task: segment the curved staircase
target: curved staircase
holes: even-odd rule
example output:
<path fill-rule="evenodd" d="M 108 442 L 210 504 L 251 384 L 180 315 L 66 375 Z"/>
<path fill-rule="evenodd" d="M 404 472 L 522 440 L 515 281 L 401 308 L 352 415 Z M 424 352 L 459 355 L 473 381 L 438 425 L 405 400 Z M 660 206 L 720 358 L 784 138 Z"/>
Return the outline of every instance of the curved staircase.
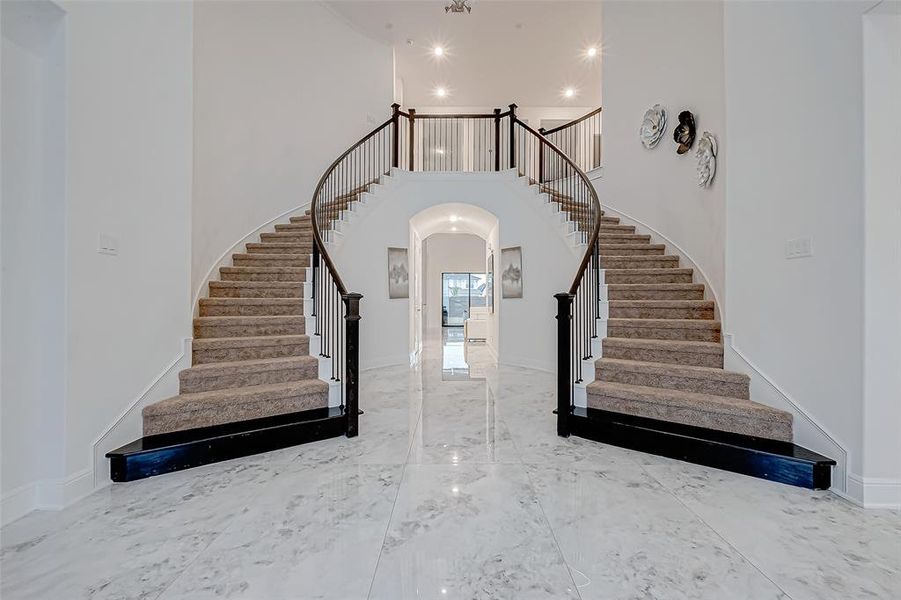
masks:
<path fill-rule="evenodd" d="M 743 373 L 725 371 L 721 327 L 713 300 L 705 299 L 705 284 L 695 282 L 693 269 L 680 267 L 680 257 L 667 254 L 665 245 L 651 243 L 651 236 L 636 233 L 635 226 L 621 224 L 620 219 L 607 216 L 598 206 L 594 210 L 600 215 L 598 231 L 593 236 L 584 215 L 575 222 L 589 240 L 589 254 L 594 253 L 595 263 L 580 272 L 568 294 L 558 294 L 558 319 L 561 324 L 585 309 L 585 290 L 600 282 L 606 292 L 607 315 L 598 314 L 606 334 L 598 345 L 594 327 L 575 323 L 569 328 L 559 325 L 558 432 L 562 435 L 574 434 L 622 446 L 810 488 L 829 488 L 834 461 L 793 444 L 793 414 L 750 400 L 750 378 Z M 573 150 L 572 161 L 585 170 L 599 166 L 600 109 L 542 134 L 560 147 Z M 584 406 L 576 406 L 574 389 L 584 385 Z M 565 207 L 570 200 L 565 192 L 557 200 Z M 591 372 L 583 377 L 583 361 Z"/>
<path fill-rule="evenodd" d="M 346 424 L 341 409 L 329 408 L 330 384 L 320 378 L 320 359 L 310 353 L 317 348 L 306 328 L 311 300 L 308 283 L 313 247 L 311 216 L 291 217 L 289 223 L 276 224 L 273 232 L 262 233 L 259 242 L 246 243 L 245 252 L 232 254 L 232 266 L 220 267 L 220 279 L 208 282 L 209 296 L 199 300 L 199 316 L 193 321 L 192 366 L 179 373 L 180 394 L 146 406 L 142 412 L 144 437 L 106 455 L 111 459 L 111 476 L 114 481 L 127 481 L 345 433 Z"/>
<path fill-rule="evenodd" d="M 305 329 L 303 289 L 312 250 L 311 218 L 292 217 L 290 224 L 276 224 L 274 233 L 262 233 L 260 243 L 246 243 L 245 252 L 232 255 L 233 266 L 220 268 L 220 281 L 209 281 L 209 297 L 199 300 L 199 316 L 193 322 L 192 366 L 179 374 L 180 395 L 147 406 L 143 410 L 144 435 L 155 435 L 328 407 L 329 384 L 319 379 L 319 359 L 309 355 L 310 339 Z"/>
<path fill-rule="evenodd" d="M 608 294 L 607 336 L 602 342 L 602 357 L 595 362 L 595 380 L 587 385 L 587 404 L 592 408 L 745 435 L 788 442 L 792 442 L 792 414 L 750 400 L 750 379 L 746 374 L 724 371 L 720 322 L 714 319 L 714 301 L 705 299 L 705 285 L 693 282 L 693 269 L 679 268 L 679 256 L 667 255 L 663 244 L 650 244 L 650 236 L 637 236 L 633 226 L 622 226 L 601 224 L 600 259 Z"/>
<path fill-rule="evenodd" d="M 291 218 L 232 256 L 234 265 L 220 268 L 221 280 L 209 282 L 209 297 L 201 300 L 193 328 L 192 366 L 180 373 L 180 394 L 143 408 L 144 437 L 109 454 L 113 481 L 125 481 L 334 436 L 358 434 L 360 295 L 347 291 L 327 248 L 354 202 L 391 170 L 514 171 L 545 194 L 566 218 L 568 233 L 585 251 L 569 291 L 557 294 L 557 433 L 574 435 L 806 487 L 829 487 L 833 461 L 793 444 L 792 414 L 751 401 L 748 376 L 724 370 L 721 328 L 713 301 L 705 300 L 705 287 L 662 245 L 605 213 L 585 170 L 599 165 L 599 109 L 569 124 L 541 134 L 516 117 L 516 104 L 487 114 L 418 114 L 394 104 L 391 117 L 343 153 L 320 178 L 307 215 Z M 576 389 L 584 391 L 583 401 L 576 402 Z"/>

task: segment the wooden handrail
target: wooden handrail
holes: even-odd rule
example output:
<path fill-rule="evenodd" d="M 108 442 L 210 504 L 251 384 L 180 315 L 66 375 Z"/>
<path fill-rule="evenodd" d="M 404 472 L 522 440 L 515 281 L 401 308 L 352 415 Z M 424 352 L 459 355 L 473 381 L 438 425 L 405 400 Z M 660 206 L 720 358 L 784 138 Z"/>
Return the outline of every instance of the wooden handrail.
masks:
<path fill-rule="evenodd" d="M 543 135 L 549 135 L 578 124 L 602 112 L 602 107 L 599 107 L 583 116 L 559 126 L 554 128 L 542 131 Z"/>
<path fill-rule="evenodd" d="M 324 184 L 335 169 L 350 153 L 393 123 L 393 117 L 362 138 L 348 149 L 333 162 L 321 177 L 315 189 L 311 205 L 311 217 L 314 242 L 339 291 L 342 296 L 348 293 L 346 288 L 333 262 L 323 241 L 317 220 L 318 201 Z"/>
<path fill-rule="evenodd" d="M 504 118 L 510 116 L 510 110 L 499 114 L 491 113 L 469 113 L 423 113 L 415 112 L 415 119 L 440 119 L 444 118 L 453 119 L 461 119 L 465 118 L 470 119 L 494 119 L 495 117 Z M 409 116 L 408 114 L 401 111 L 400 114 L 404 116 Z"/>
<path fill-rule="evenodd" d="M 583 276 L 589 265 L 595 245 L 599 236 L 601 211 L 601 206 L 596 191 L 584 171 L 580 168 L 559 148 L 535 130 L 515 117 L 515 123 L 538 138 L 542 144 L 546 146 L 561 157 L 567 164 L 571 166 L 578 176 L 586 186 L 589 191 L 595 216 L 593 228 L 588 243 L 588 248 L 583 258 L 569 291 L 570 294 L 576 294 Z"/>

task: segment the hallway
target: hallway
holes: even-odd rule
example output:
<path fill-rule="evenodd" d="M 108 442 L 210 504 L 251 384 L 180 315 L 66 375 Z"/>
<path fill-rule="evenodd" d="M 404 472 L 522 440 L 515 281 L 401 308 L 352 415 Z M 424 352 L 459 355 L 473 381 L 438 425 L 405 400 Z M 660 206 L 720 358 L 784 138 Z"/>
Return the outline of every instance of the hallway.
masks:
<path fill-rule="evenodd" d="M 429 340 L 419 369 L 394 368 L 365 373 L 361 379 L 360 437 L 334 439 L 107 488 L 59 513 L 34 513 L 2 529 L 2 596 L 5 600 L 80 598 L 158 598 L 349 599 L 656 598 L 765 599 L 890 598 L 901 588 L 901 514 L 859 510 L 827 492 L 813 492 L 556 435 L 552 374 L 492 365 L 484 345 L 461 346 L 456 331 L 443 344 Z"/>

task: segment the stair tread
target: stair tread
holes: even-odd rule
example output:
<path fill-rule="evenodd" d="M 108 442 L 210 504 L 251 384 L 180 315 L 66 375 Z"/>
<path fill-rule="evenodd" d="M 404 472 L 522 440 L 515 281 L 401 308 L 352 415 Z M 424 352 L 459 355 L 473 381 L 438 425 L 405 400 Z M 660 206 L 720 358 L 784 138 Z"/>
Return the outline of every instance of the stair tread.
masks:
<path fill-rule="evenodd" d="M 644 250 L 648 249 L 665 250 L 665 244 L 637 243 L 609 244 L 602 243 L 599 245 L 601 250 L 608 249 L 612 251 L 627 250 Z M 607 254 L 601 252 L 602 255 L 609 256 L 615 256 L 617 255 Z M 659 255 L 663 257 L 667 255 Z"/>
<path fill-rule="evenodd" d="M 604 338 L 601 345 L 612 345 L 629 346 L 634 348 L 666 350 L 710 354 L 722 354 L 724 349 L 722 344 L 715 342 L 680 340 L 666 340 L 634 338 Z"/>
<path fill-rule="evenodd" d="M 220 304 L 222 305 L 237 304 L 261 306 L 292 304 L 303 303 L 303 298 L 254 298 L 232 297 L 214 297 L 212 298 L 201 298 L 199 303 L 208 304 Z"/>
<path fill-rule="evenodd" d="M 260 266 L 224 266 L 219 268 L 221 272 L 236 273 L 283 273 L 287 272 L 306 273 L 307 267 L 282 267 Z"/>
<path fill-rule="evenodd" d="M 613 284 L 606 284 L 611 288 L 616 288 L 636 290 L 653 290 L 657 289 L 674 290 L 693 290 L 704 289 L 704 284 L 696 283 L 646 283 L 630 284 L 617 283 Z"/>
<path fill-rule="evenodd" d="M 719 368 L 687 365 L 608 358 L 603 357 L 594 362 L 598 366 L 606 366 L 617 369 L 636 372 L 679 376 L 720 381 L 734 383 L 747 383 L 750 379 L 747 375 Z"/>
<path fill-rule="evenodd" d="M 608 255 L 602 255 L 602 258 L 609 257 L 609 258 L 624 259 L 632 261 L 643 261 L 650 262 L 663 260 L 672 261 L 678 261 L 679 257 L 676 255 L 653 255 L 649 256 L 641 255 L 612 256 Z"/>
<path fill-rule="evenodd" d="M 267 384 L 180 394 L 149 405 L 143 409 L 143 416 L 158 416 L 216 409 L 220 407 L 251 402 L 264 402 L 295 395 L 323 395 L 323 406 L 327 405 L 328 384 L 318 379 L 305 379 L 285 383 Z"/>
<path fill-rule="evenodd" d="M 294 281 L 242 281 L 210 281 L 209 284 L 212 287 L 249 287 L 264 288 L 268 287 L 289 288 L 294 288 L 298 286 L 298 282 Z"/>
<path fill-rule="evenodd" d="M 209 324 L 231 324 L 235 325 L 242 324 L 257 324 L 263 322 L 291 322 L 305 319 L 306 317 L 302 315 L 225 315 L 221 316 L 203 316 L 194 318 L 194 323 Z"/>
<path fill-rule="evenodd" d="M 682 328 L 687 329 L 691 328 L 698 329 L 704 329 L 706 328 L 713 329 L 721 327 L 721 322 L 716 320 L 696 319 L 634 318 L 610 318 L 607 322 L 611 325 L 644 328 L 669 328 L 678 329 Z"/>
<path fill-rule="evenodd" d="M 281 369 L 318 363 L 318 359 L 309 355 L 294 356 L 219 362 L 198 364 L 183 370 L 181 373 L 190 372 L 203 376 L 221 372 L 228 372 L 239 373 Z"/>
<path fill-rule="evenodd" d="M 208 338 L 194 339 L 192 343 L 194 349 L 210 350 L 217 349 L 244 347 L 250 347 L 272 345 L 282 345 L 299 344 L 308 340 L 309 336 L 305 334 L 281 334 L 269 336 L 249 336 Z"/>
<path fill-rule="evenodd" d="M 251 242 L 246 244 L 246 248 L 285 248 L 301 250 L 312 245 L 312 237 L 310 237 L 308 242 L 294 242 L 272 241 Z"/>
<path fill-rule="evenodd" d="M 244 260 L 271 260 L 273 259 L 272 255 L 260 253 L 236 253 L 232 255 L 233 260 L 236 258 Z M 309 258 L 309 253 L 286 253 L 278 255 L 278 259 L 282 259 L 284 260 L 288 259 L 301 260 Z"/>
<path fill-rule="evenodd" d="M 659 274 L 688 273 L 692 273 L 693 269 L 691 268 L 678 267 L 674 268 L 657 268 L 659 267 L 643 268 L 638 267 L 636 268 L 614 269 L 617 275 L 646 275 Z M 620 285 L 628 285 L 626 284 L 617 284 Z M 646 284 L 637 284 L 640 285 L 648 285 Z"/>
<path fill-rule="evenodd" d="M 662 405 L 679 408 L 688 408 L 696 411 L 743 417 L 762 418 L 767 420 L 791 423 L 792 417 L 791 413 L 745 399 L 676 390 L 610 382 L 596 381 L 587 385 L 590 406 L 591 396 L 601 394 L 635 402 Z"/>
<path fill-rule="evenodd" d="M 669 308 L 683 308 L 692 307 L 713 308 L 714 304 L 713 300 L 685 300 L 675 299 L 653 300 L 645 300 L 627 299 L 621 300 L 616 299 L 608 301 L 611 306 L 622 307 L 628 307 Z"/>

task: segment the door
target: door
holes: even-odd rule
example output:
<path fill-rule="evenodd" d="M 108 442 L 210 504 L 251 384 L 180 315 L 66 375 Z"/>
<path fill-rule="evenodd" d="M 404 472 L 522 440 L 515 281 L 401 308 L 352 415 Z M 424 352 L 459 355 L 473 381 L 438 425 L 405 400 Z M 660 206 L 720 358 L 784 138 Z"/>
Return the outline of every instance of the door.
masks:
<path fill-rule="evenodd" d="M 487 305 L 487 277 L 485 273 L 465 273 L 442 273 L 442 327 L 462 327 L 469 316 L 471 307 L 483 307 Z"/>

